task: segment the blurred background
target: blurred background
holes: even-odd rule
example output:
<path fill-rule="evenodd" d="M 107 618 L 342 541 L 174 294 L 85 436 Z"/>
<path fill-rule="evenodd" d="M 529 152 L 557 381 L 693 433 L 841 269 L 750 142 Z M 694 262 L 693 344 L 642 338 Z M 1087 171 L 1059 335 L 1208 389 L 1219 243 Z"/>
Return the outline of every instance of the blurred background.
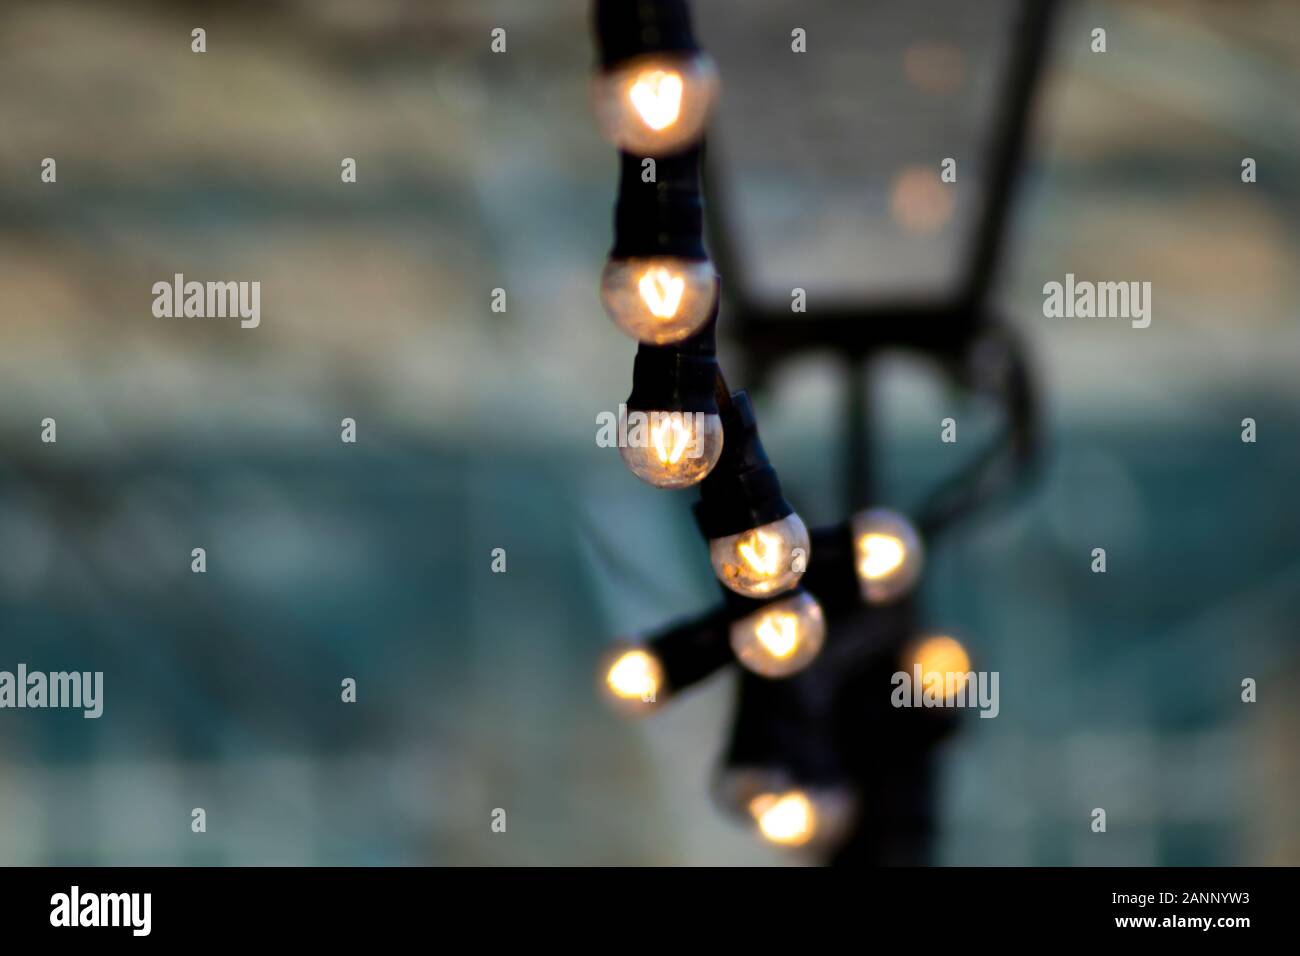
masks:
<path fill-rule="evenodd" d="M 660 493 L 632 479 L 613 450 L 595 447 L 596 416 L 627 396 L 634 346 L 603 316 L 596 285 L 609 242 L 618 162 L 590 119 L 588 6 L 581 1 L 13 2 L 0 28 L 0 666 L 104 671 L 105 716 L 90 722 L 75 711 L 0 711 L 0 864 L 758 864 L 803 862 L 726 821 L 707 792 L 732 703 L 733 675 L 723 675 L 641 723 L 616 719 L 596 698 L 595 660 L 608 644 L 711 606 L 719 596 L 684 493 Z M 1290 692 L 1300 678 L 1300 314 L 1300 5 L 1279 0 L 1064 3 L 1056 22 L 995 298 L 1027 340 L 1044 404 L 1047 456 L 1032 493 L 963 524 L 931 554 L 921 604 L 926 622 L 960 636 L 980 669 L 1001 672 L 999 719 L 966 717 L 941 754 L 940 864 L 1300 864 L 1300 701 Z M 933 295 L 955 281 L 980 204 L 980 165 L 1012 38 L 1012 3 L 696 0 L 696 30 L 724 79 L 712 141 L 747 271 L 778 305 L 796 285 L 818 296 Z M 784 365 L 756 396 L 765 441 L 793 502 L 812 524 L 838 520 L 842 361 L 809 353 Z M 902 356 L 872 366 L 873 462 L 885 504 L 905 509 L 952 466 L 937 423 L 951 415 L 977 436 L 996 415 L 952 390 L 925 364 Z M 153 318 L 151 285 L 180 271 L 189 279 L 261 281 L 262 324 Z M 1152 282 L 1153 324 L 1042 317 L 1042 285 L 1065 277 Z M 745 342 L 728 339 L 724 302 L 722 357 L 733 385 L 745 385 Z M 958 158 L 959 187 L 937 183 L 941 158 Z M 790 54 L 791 28 L 808 30 L 808 54 Z M 1091 808 L 1107 808 L 1108 834 L 1089 832 Z M 1089 572 L 1093 547 L 1107 548 L 1108 574 Z M 1259 681 L 1259 703 L 1240 702 L 1242 678 Z M 339 442 L 341 418 L 357 420 L 357 444 Z M 208 573 L 190 573 L 192 548 L 207 549 Z M 57 184 L 40 182 L 42 158 L 57 159 Z M 1258 443 L 1240 442 L 1242 418 L 1258 421 Z M 1242 158 L 1258 161 L 1258 183 L 1241 183 Z M 340 183 L 342 158 L 357 160 L 357 183 Z M 492 549 L 507 549 L 508 573 L 491 573 Z M 494 27 L 507 29 L 507 53 L 489 52 Z M 190 833 L 193 807 L 207 810 L 207 833 Z M 45 417 L 57 420 L 57 445 L 39 440 Z M 1094 27 L 1107 30 L 1107 53 L 1089 51 Z M 193 28 L 207 30 L 207 53 L 190 52 Z M 357 703 L 339 701 L 345 677 L 357 680 Z M 493 288 L 507 290 L 507 312 L 490 311 Z M 507 810 L 507 833 L 491 832 L 493 809 Z"/>

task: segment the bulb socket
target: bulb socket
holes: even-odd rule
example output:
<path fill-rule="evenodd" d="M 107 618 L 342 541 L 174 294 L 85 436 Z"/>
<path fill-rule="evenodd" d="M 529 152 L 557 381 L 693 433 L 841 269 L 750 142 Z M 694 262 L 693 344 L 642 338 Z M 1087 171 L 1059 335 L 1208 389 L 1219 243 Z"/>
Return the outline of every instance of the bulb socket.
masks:
<path fill-rule="evenodd" d="M 807 594 L 817 600 L 816 596 L 803 586 L 802 582 L 797 586 L 774 596 L 752 597 L 746 596 L 725 587 L 721 588 L 724 594 L 724 606 L 731 622 L 739 620 L 772 605 Z"/>
<path fill-rule="evenodd" d="M 668 693 L 675 693 L 700 682 L 734 661 L 729 642 L 729 624 L 731 616 L 727 609 L 721 608 L 702 617 L 681 623 L 649 639 L 645 644 L 659 659 Z"/>
<path fill-rule="evenodd" d="M 618 198 L 614 213 L 614 242 L 610 254 L 611 259 L 658 256 L 671 256 L 694 261 L 708 260 L 703 239 L 704 221 L 700 182 L 701 149 L 697 146 L 675 155 L 655 158 L 655 182 L 642 182 L 642 157 L 620 152 L 620 174 Z"/>
<path fill-rule="evenodd" d="M 730 402 L 720 409 L 724 432 L 723 451 L 718 463 L 700 485 L 700 500 L 693 506 L 697 524 L 702 534 L 710 540 L 741 533 L 782 519 L 794 513 L 793 507 L 784 499 L 776 471 L 771 465 L 758 435 L 756 418 L 747 391 L 733 393 Z"/>
<path fill-rule="evenodd" d="M 861 604 L 861 594 L 856 572 L 856 550 L 850 522 L 842 522 L 834 526 L 812 529 L 810 533 L 811 555 L 801 584 L 815 595 L 827 613 L 853 608 Z"/>
<path fill-rule="evenodd" d="M 692 28 L 687 0 L 596 0 L 594 11 L 593 25 L 600 67 L 609 69 L 626 60 L 649 53 L 696 53 L 699 49 Z"/>
<path fill-rule="evenodd" d="M 784 680 L 774 681 L 746 672 L 740 675 L 737 704 L 729 741 L 722 762 L 723 770 L 743 768 L 762 769 L 776 772 L 798 786 L 813 788 L 846 785 L 844 769 L 831 732 L 829 708 L 824 704 L 827 678 L 813 666 Z"/>
<path fill-rule="evenodd" d="M 632 390 L 625 403 L 628 411 L 676 411 L 719 415 L 715 392 L 718 370 L 716 355 L 716 331 L 717 305 L 715 300 L 712 316 L 700 331 L 681 342 L 666 346 L 640 344 L 634 361 Z"/>

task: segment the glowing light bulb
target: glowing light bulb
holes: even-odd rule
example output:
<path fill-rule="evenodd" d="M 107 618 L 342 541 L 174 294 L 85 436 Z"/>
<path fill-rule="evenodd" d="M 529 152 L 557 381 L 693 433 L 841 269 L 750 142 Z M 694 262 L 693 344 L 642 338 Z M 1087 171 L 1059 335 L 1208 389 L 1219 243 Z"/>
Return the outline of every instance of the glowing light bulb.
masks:
<path fill-rule="evenodd" d="M 646 307 L 656 319 L 673 319 L 677 314 L 685 288 L 685 279 L 663 266 L 656 266 L 645 270 L 638 282 L 638 291 Z"/>
<path fill-rule="evenodd" d="M 937 690 L 942 689 L 943 696 L 950 702 L 972 677 L 970 656 L 960 642 L 948 635 L 937 635 L 923 639 L 913 647 L 908 655 L 913 662 L 913 670 L 920 669 L 922 688 L 933 686 Z"/>
<path fill-rule="evenodd" d="M 651 426 L 651 446 L 661 464 L 676 465 L 683 456 L 691 437 L 689 427 L 670 420 L 665 424 Z"/>
<path fill-rule="evenodd" d="M 795 587 L 806 568 L 810 553 L 810 541 L 807 528 L 797 514 L 793 513 L 787 517 L 741 533 L 710 540 L 710 556 L 715 572 L 720 581 L 730 589 L 746 596 L 759 597 L 777 594 Z"/>
<path fill-rule="evenodd" d="M 629 100 L 639 114 L 644 124 L 656 132 L 664 130 L 677 121 L 681 114 L 681 104 L 684 85 L 681 74 L 675 71 L 655 70 L 644 70 L 636 76 L 629 91 Z"/>
<path fill-rule="evenodd" d="M 664 686 L 663 667 L 657 656 L 645 649 L 636 647 L 618 649 L 606 658 L 603 690 L 608 701 L 617 708 L 626 712 L 643 712 L 654 707 Z"/>
<path fill-rule="evenodd" d="M 855 566 L 863 599 L 872 604 L 888 603 L 906 594 L 915 586 L 923 567 L 923 548 L 918 534 L 907 520 L 894 512 L 882 509 L 873 509 L 854 516 L 851 523 L 855 552 Z"/>
<path fill-rule="evenodd" d="M 661 53 L 635 58 L 597 75 L 593 84 L 593 99 L 597 121 L 603 135 L 621 150 L 646 156 L 665 155 L 688 147 L 701 137 L 717 95 L 719 85 L 717 72 L 711 60 L 702 54 L 665 54 Z"/>
<path fill-rule="evenodd" d="M 687 487 L 702 481 L 717 463 L 723 448 L 724 432 L 721 418 L 716 414 L 700 412 L 627 411 L 621 429 L 628 439 L 619 447 L 620 455 L 631 472 L 641 480 L 656 487 L 670 489 Z M 638 414 L 643 417 L 631 421 Z"/>
<path fill-rule="evenodd" d="M 770 843 L 790 848 L 832 845 L 847 831 L 856 814 L 857 800 L 852 789 L 829 781 L 819 785 L 811 784 L 778 767 L 740 766 L 724 768 L 715 783 L 714 796 L 727 811 L 755 825 L 759 834 Z"/>
<path fill-rule="evenodd" d="M 819 653 L 825 637 L 825 624 L 821 607 L 809 593 L 802 591 L 763 607 L 732 623 L 730 631 L 730 641 L 734 654 L 743 666 L 759 675 L 771 678 L 787 677 L 806 667 Z"/>
<path fill-rule="evenodd" d="M 785 659 L 791 656 L 797 647 L 798 618 L 794 613 L 778 612 L 774 611 L 763 616 L 755 631 L 756 636 L 766 652 L 775 658 Z"/>
<path fill-rule="evenodd" d="M 712 263 L 707 260 L 691 260 L 668 256 L 612 259 L 605 266 L 601 281 L 601 295 L 606 311 L 621 330 L 641 342 L 662 345 L 678 342 L 697 332 L 709 320 L 717 295 L 716 278 Z"/>
<path fill-rule="evenodd" d="M 771 842 L 789 846 L 803 845 L 813 838 L 817 827 L 817 816 L 813 804 L 802 791 L 793 791 L 785 794 L 761 794 L 751 801 L 749 809 L 757 824 L 762 835 Z"/>

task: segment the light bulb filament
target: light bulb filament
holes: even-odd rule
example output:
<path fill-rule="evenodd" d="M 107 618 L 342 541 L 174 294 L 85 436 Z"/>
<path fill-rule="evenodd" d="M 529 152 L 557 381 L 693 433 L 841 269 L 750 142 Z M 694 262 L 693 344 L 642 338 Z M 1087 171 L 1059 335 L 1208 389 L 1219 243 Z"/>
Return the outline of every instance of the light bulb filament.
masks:
<path fill-rule="evenodd" d="M 769 612 L 763 616 L 755 630 L 755 635 L 770 654 L 779 659 L 788 658 L 795 650 L 798 644 L 798 615 L 786 612 Z"/>
<path fill-rule="evenodd" d="M 691 431 L 678 416 L 670 416 L 651 426 L 651 438 L 654 449 L 661 463 L 665 465 L 675 465 L 679 463 L 692 438 Z M 671 445 L 666 444 L 665 438 L 671 433 Z"/>
<path fill-rule="evenodd" d="M 876 533 L 868 533 L 859 540 L 860 557 L 859 568 L 861 574 L 868 579 L 875 580 L 890 574 L 902 565 L 906 556 L 904 544 L 900 539 L 892 535 Z"/>
<path fill-rule="evenodd" d="M 815 829 L 815 812 L 810 800 L 801 792 L 795 791 L 783 795 L 765 794 L 755 798 L 750 804 L 750 810 L 765 838 L 777 844 L 798 845 L 807 842 L 812 836 Z"/>
<path fill-rule="evenodd" d="M 644 701 L 653 701 L 658 688 L 657 664 L 654 659 L 643 651 L 636 650 L 623 654 L 610 668 L 607 675 L 607 683 L 614 694 L 623 699 L 632 699 L 639 698 Z"/>
<path fill-rule="evenodd" d="M 657 131 L 664 129 L 676 122 L 679 117 L 684 86 L 682 76 L 675 72 L 656 70 L 640 74 L 632 86 L 629 95 L 632 103 L 646 125 Z"/>
<path fill-rule="evenodd" d="M 685 290 L 685 281 L 683 277 L 675 275 L 665 268 L 659 267 L 647 271 L 639 280 L 638 287 L 641 297 L 650 311 L 656 318 L 671 319 L 676 315 Z"/>
<path fill-rule="evenodd" d="M 737 551 L 756 573 L 766 576 L 772 576 L 778 572 L 782 557 L 781 536 L 760 530 L 755 530 L 750 539 L 740 541 L 737 545 Z"/>

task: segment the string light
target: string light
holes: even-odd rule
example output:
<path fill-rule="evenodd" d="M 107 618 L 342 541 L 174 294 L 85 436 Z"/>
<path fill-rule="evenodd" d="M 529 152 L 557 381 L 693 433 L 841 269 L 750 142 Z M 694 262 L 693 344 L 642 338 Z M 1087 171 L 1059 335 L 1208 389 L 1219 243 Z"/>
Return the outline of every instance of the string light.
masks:
<path fill-rule="evenodd" d="M 825 637 L 825 619 L 820 605 L 809 592 L 801 589 L 789 596 L 762 606 L 731 623 L 730 643 L 737 660 L 749 670 L 764 677 L 781 678 L 798 672 L 810 664 L 820 651 Z"/>
<path fill-rule="evenodd" d="M 774 596 L 795 588 L 806 569 L 812 546 L 806 525 L 782 495 L 780 483 L 759 438 L 752 404 L 746 392 L 737 392 L 722 411 L 725 432 L 730 436 L 719 466 L 701 486 L 701 497 L 696 507 L 697 523 L 709 542 L 710 560 L 719 582 L 739 595 L 756 598 Z"/>
<path fill-rule="evenodd" d="M 619 149 L 644 156 L 668 155 L 693 145 L 701 137 L 718 93 L 719 83 L 715 65 L 698 48 L 692 32 L 686 0 L 657 0 L 653 2 L 631 2 L 627 0 L 605 0 L 596 4 L 595 29 L 600 40 L 601 66 L 593 81 L 592 94 L 597 123 L 604 136 Z"/>
<path fill-rule="evenodd" d="M 657 705 L 660 693 L 664 691 L 664 674 L 662 662 L 652 651 L 641 647 L 618 648 L 609 654 L 606 665 L 603 669 L 604 677 L 603 691 L 610 704 L 621 711 L 634 714 L 645 713 Z"/>
<path fill-rule="evenodd" d="M 715 313 L 718 297 L 718 279 L 703 243 L 703 218 L 699 182 L 699 153 L 696 149 L 654 161 L 629 152 L 620 156 L 619 198 L 615 213 L 615 240 L 600 280 L 600 297 L 607 313 L 621 331 L 640 342 L 653 345 L 666 345 L 680 342 L 699 332 Z M 646 163 L 653 162 L 653 179 L 647 179 L 650 170 Z"/>
<path fill-rule="evenodd" d="M 716 275 L 703 246 L 698 143 L 717 89 L 716 71 L 695 44 L 685 0 L 630 3 L 625 0 L 601 0 L 595 7 L 603 69 L 596 79 L 594 98 L 598 124 L 622 152 L 614 245 L 601 277 L 601 300 L 609 316 L 623 332 L 643 343 L 661 346 L 679 342 L 697 333 L 715 311 L 718 289 Z"/>
<path fill-rule="evenodd" d="M 681 341 L 699 329 L 716 303 L 716 279 L 712 264 L 708 260 L 694 261 L 680 257 L 659 256 L 612 259 L 606 264 L 601 280 L 601 298 L 606 311 L 621 330 L 638 341 L 661 345 Z"/>
<path fill-rule="evenodd" d="M 847 829 L 852 820 L 854 801 L 845 789 L 795 789 L 782 792 L 763 793 L 750 800 L 749 810 L 760 836 L 769 843 L 790 848 L 833 845 Z"/>
<path fill-rule="evenodd" d="M 719 580 L 729 588 L 743 595 L 754 597 L 780 593 L 795 586 L 803 572 L 799 557 L 807 555 L 811 547 L 807 529 L 796 513 L 745 532 L 710 540 L 710 560 Z"/>
<path fill-rule="evenodd" d="M 651 55 L 631 61 L 598 74 L 593 83 L 593 97 L 599 127 L 606 138 L 621 149 L 646 155 L 663 155 L 678 151 L 699 138 L 717 97 L 719 85 L 716 70 L 711 60 L 704 56 Z"/>
<path fill-rule="evenodd" d="M 852 766 L 854 788 L 840 763 L 845 705 L 875 722 L 889 705 L 843 689 L 868 691 L 877 673 L 860 665 L 891 667 L 911 617 L 909 601 L 924 567 L 924 547 L 916 528 L 900 514 L 875 507 L 812 534 L 787 500 L 760 440 L 752 403 L 744 391 L 730 393 L 716 360 L 715 336 L 720 284 L 704 245 L 700 169 L 703 132 L 718 92 L 718 73 L 694 41 L 685 0 L 595 0 L 595 24 L 601 60 L 592 93 L 598 126 L 621 152 L 613 246 L 600 278 L 601 299 L 614 324 L 639 342 L 619 453 L 635 476 L 659 488 L 700 487 L 694 515 L 725 597 L 722 607 L 607 655 L 601 670 L 602 694 L 620 711 L 643 714 L 734 661 L 741 665 L 739 704 L 716 790 L 720 803 L 772 844 L 790 847 L 831 846 L 849 830 L 862 793 L 872 790 L 859 765 Z M 907 646 L 903 657 L 927 675 L 941 674 L 950 693 L 960 689 L 969 674 L 970 659 L 958 640 L 939 634 Z M 928 537 L 979 498 L 951 481 L 917 514 Z M 930 229 L 944 215 L 919 216 L 915 183 L 905 177 L 894 192 L 894 212 L 909 228 Z M 1007 401 L 1020 430 L 1010 432 L 1022 461 L 1029 446 L 1024 375 L 1009 379 Z M 894 745 L 912 767 L 949 721 L 931 720 Z M 867 622 L 855 643 L 821 654 L 828 639 L 827 612 L 852 624 Z M 644 430 L 634 442 L 631 416 L 638 415 Z M 848 675 L 837 670 L 857 658 Z"/>
<path fill-rule="evenodd" d="M 910 659 L 912 666 L 909 670 L 919 668 L 923 688 L 933 686 L 936 691 L 942 689 L 945 700 L 950 702 L 962 690 L 969 679 L 971 664 L 969 654 L 959 641 L 949 635 L 936 635 L 919 640 L 906 655 Z"/>
<path fill-rule="evenodd" d="M 666 633 L 642 645 L 618 648 L 605 660 L 602 691 L 619 710 L 645 713 L 675 686 L 686 686 L 720 666 L 719 641 L 748 672 L 769 680 L 791 678 L 817 658 L 827 635 L 824 615 L 816 597 L 798 585 L 810 559 L 811 543 L 807 527 L 783 496 L 777 476 L 760 441 L 752 404 L 746 392 L 729 393 L 716 362 L 715 336 L 719 283 L 703 244 L 703 215 L 699 184 L 699 141 L 717 90 L 716 72 L 694 43 L 685 0 L 597 0 L 595 17 L 602 67 L 593 89 L 598 125 L 622 152 L 613 246 L 601 277 L 601 302 L 619 329 L 640 342 L 622 428 L 621 456 L 636 477 L 660 488 L 679 488 L 699 483 L 701 490 L 694 516 L 709 545 L 710 563 L 729 596 L 722 615 Z M 808 843 L 823 828 L 814 800 L 800 788 L 752 791 L 743 803 L 760 833 L 773 842 L 791 846 Z M 643 432 L 631 427 L 635 415 Z"/>
<path fill-rule="evenodd" d="M 714 795 L 723 810 L 751 828 L 762 839 L 774 845 L 791 849 L 825 847 L 840 838 L 855 818 L 856 802 L 829 750 L 815 745 L 793 753 L 789 748 L 796 731 L 815 732 L 816 728 L 790 722 L 788 710 L 776 697 L 784 692 L 776 690 L 773 696 L 743 697 L 726 763 L 715 784 Z M 786 712 L 786 718 L 772 719 L 773 712 Z M 756 756 L 765 761 L 761 766 L 748 762 Z"/>
<path fill-rule="evenodd" d="M 871 509 L 857 514 L 850 520 L 855 552 L 855 567 L 863 600 L 871 604 L 883 604 L 893 601 L 910 592 L 919 578 L 923 564 L 923 549 L 920 538 L 913 526 L 902 515 L 883 509 Z"/>
<path fill-rule="evenodd" d="M 625 421 L 619 431 L 629 437 L 619 450 L 627 467 L 643 481 L 660 488 L 684 488 L 702 481 L 714 467 L 722 454 L 725 435 L 714 392 L 717 375 L 714 340 L 714 323 L 711 319 L 700 332 L 676 347 L 640 345 L 634 365 L 633 388 L 625 404 L 626 418 L 638 415 L 639 430 Z"/>
<path fill-rule="evenodd" d="M 629 470 L 640 479 L 656 487 L 668 489 L 688 487 L 701 481 L 716 463 L 723 446 L 724 435 L 720 419 L 715 415 L 676 411 L 653 410 L 648 413 L 646 440 L 642 444 L 621 446 L 620 452 Z"/>
<path fill-rule="evenodd" d="M 733 661 L 728 635 L 732 612 L 725 608 L 719 608 L 700 617 L 677 624 L 645 640 L 634 642 L 620 642 L 604 655 L 599 669 L 601 694 L 609 705 L 621 713 L 644 714 L 659 707 L 677 691 L 699 682 Z"/>
<path fill-rule="evenodd" d="M 751 801 L 749 808 L 763 837 L 773 843 L 790 846 L 799 846 L 811 840 L 816 832 L 817 824 L 816 812 L 812 803 L 804 792 L 797 790 L 781 794 L 760 794 Z"/>

